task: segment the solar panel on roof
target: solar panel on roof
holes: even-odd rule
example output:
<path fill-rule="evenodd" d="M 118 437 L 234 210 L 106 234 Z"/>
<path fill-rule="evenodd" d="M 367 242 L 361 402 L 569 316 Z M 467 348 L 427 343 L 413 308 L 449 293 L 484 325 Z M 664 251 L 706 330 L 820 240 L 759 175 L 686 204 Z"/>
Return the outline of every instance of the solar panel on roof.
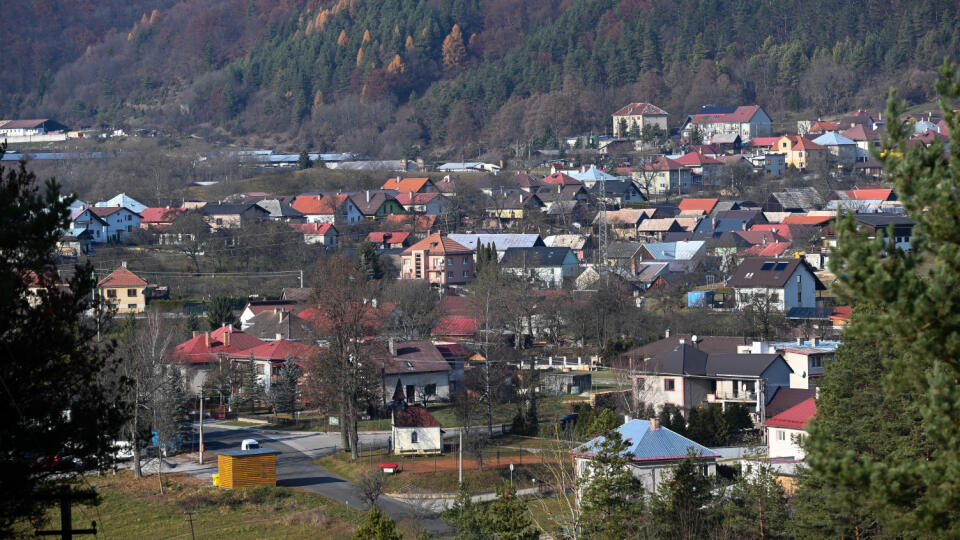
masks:
<path fill-rule="evenodd" d="M 766 262 L 762 264 L 761 270 L 764 271 L 768 271 L 774 268 L 775 263 L 770 262 Z"/>
<path fill-rule="evenodd" d="M 776 271 L 780 271 L 785 270 L 788 264 L 789 263 L 784 262 L 780 262 L 776 264 L 776 268 L 775 269 Z"/>

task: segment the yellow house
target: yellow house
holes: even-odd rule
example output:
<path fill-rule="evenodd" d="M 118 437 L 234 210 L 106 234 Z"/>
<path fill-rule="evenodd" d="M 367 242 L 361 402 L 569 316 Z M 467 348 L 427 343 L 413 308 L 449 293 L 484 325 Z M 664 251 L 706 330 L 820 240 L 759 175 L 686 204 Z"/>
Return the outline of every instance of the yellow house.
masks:
<path fill-rule="evenodd" d="M 777 140 L 776 152 L 785 155 L 785 162 L 787 166 L 793 166 L 799 170 L 805 170 L 811 166 L 821 165 L 825 163 L 828 152 L 826 148 L 808 139 L 795 135 L 786 135 Z"/>
<path fill-rule="evenodd" d="M 97 290 L 100 297 L 107 303 L 116 307 L 118 313 L 140 313 L 146 310 L 146 291 L 149 286 L 147 282 L 123 266 L 119 268 L 98 283 Z"/>

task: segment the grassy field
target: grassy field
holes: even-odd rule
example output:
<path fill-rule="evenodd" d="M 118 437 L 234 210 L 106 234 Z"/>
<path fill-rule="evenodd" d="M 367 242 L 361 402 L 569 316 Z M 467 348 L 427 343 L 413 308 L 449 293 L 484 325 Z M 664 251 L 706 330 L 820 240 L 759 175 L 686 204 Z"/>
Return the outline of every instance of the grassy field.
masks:
<path fill-rule="evenodd" d="M 319 495 L 294 491 L 288 488 L 263 487 L 244 490 L 227 490 L 201 486 L 199 480 L 187 475 L 168 475 L 165 495 L 159 495 L 156 477 L 135 478 L 127 471 L 114 476 L 88 477 L 89 482 L 103 498 L 98 507 L 75 505 L 73 511 L 74 527 L 88 527 L 91 520 L 96 520 L 99 535 L 111 538 L 191 538 L 191 530 L 187 512 L 192 513 L 193 529 L 196 538 L 349 538 L 364 515 Z M 59 510 L 51 510 L 45 529 L 59 528 Z M 32 536 L 33 531 L 30 527 L 17 531 L 17 536 Z"/>

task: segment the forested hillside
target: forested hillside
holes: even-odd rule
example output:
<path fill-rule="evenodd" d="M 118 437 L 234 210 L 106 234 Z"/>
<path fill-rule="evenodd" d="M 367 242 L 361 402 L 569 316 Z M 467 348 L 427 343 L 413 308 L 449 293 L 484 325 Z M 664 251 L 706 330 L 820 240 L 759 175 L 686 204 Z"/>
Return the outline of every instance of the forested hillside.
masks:
<path fill-rule="evenodd" d="M 888 86 L 897 86 L 909 101 L 928 100 L 935 69 L 945 57 L 959 57 L 958 13 L 952 0 L 817 0 L 787 3 L 771 0 L 341 0 L 337 1 L 185 0 L 126 3 L 156 5 L 123 29 L 102 32 L 101 43 L 37 82 L 25 98 L 0 112 L 5 117 L 29 114 L 52 115 L 72 125 L 101 121 L 187 130 L 212 127 L 230 135 L 250 139 L 277 133 L 312 148 L 362 151 L 375 155 L 413 154 L 416 146 L 467 152 L 515 147 L 550 134 L 567 135 L 608 128 L 610 113 L 627 101 L 652 101 L 670 111 L 672 126 L 703 104 L 761 103 L 770 112 L 808 110 L 813 114 L 838 113 L 857 106 L 880 107 Z M 2 92 L 18 91 L 28 77 L 27 66 L 5 63 L 0 67 Z"/>

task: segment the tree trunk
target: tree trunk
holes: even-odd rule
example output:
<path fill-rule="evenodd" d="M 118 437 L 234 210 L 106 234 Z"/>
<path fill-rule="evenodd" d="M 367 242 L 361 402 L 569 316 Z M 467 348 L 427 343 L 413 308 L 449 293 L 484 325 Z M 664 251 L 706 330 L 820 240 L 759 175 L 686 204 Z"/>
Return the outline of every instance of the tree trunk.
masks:
<path fill-rule="evenodd" d="M 138 412 L 135 411 L 132 419 L 132 423 L 130 427 L 130 440 L 132 447 L 134 473 L 136 478 L 141 478 L 142 476 L 141 458 L 138 437 Z"/>
<path fill-rule="evenodd" d="M 346 413 L 346 407 L 343 399 L 342 398 L 338 409 L 339 413 L 339 424 L 341 436 L 341 444 L 344 451 L 348 450 L 350 445 Z"/>

